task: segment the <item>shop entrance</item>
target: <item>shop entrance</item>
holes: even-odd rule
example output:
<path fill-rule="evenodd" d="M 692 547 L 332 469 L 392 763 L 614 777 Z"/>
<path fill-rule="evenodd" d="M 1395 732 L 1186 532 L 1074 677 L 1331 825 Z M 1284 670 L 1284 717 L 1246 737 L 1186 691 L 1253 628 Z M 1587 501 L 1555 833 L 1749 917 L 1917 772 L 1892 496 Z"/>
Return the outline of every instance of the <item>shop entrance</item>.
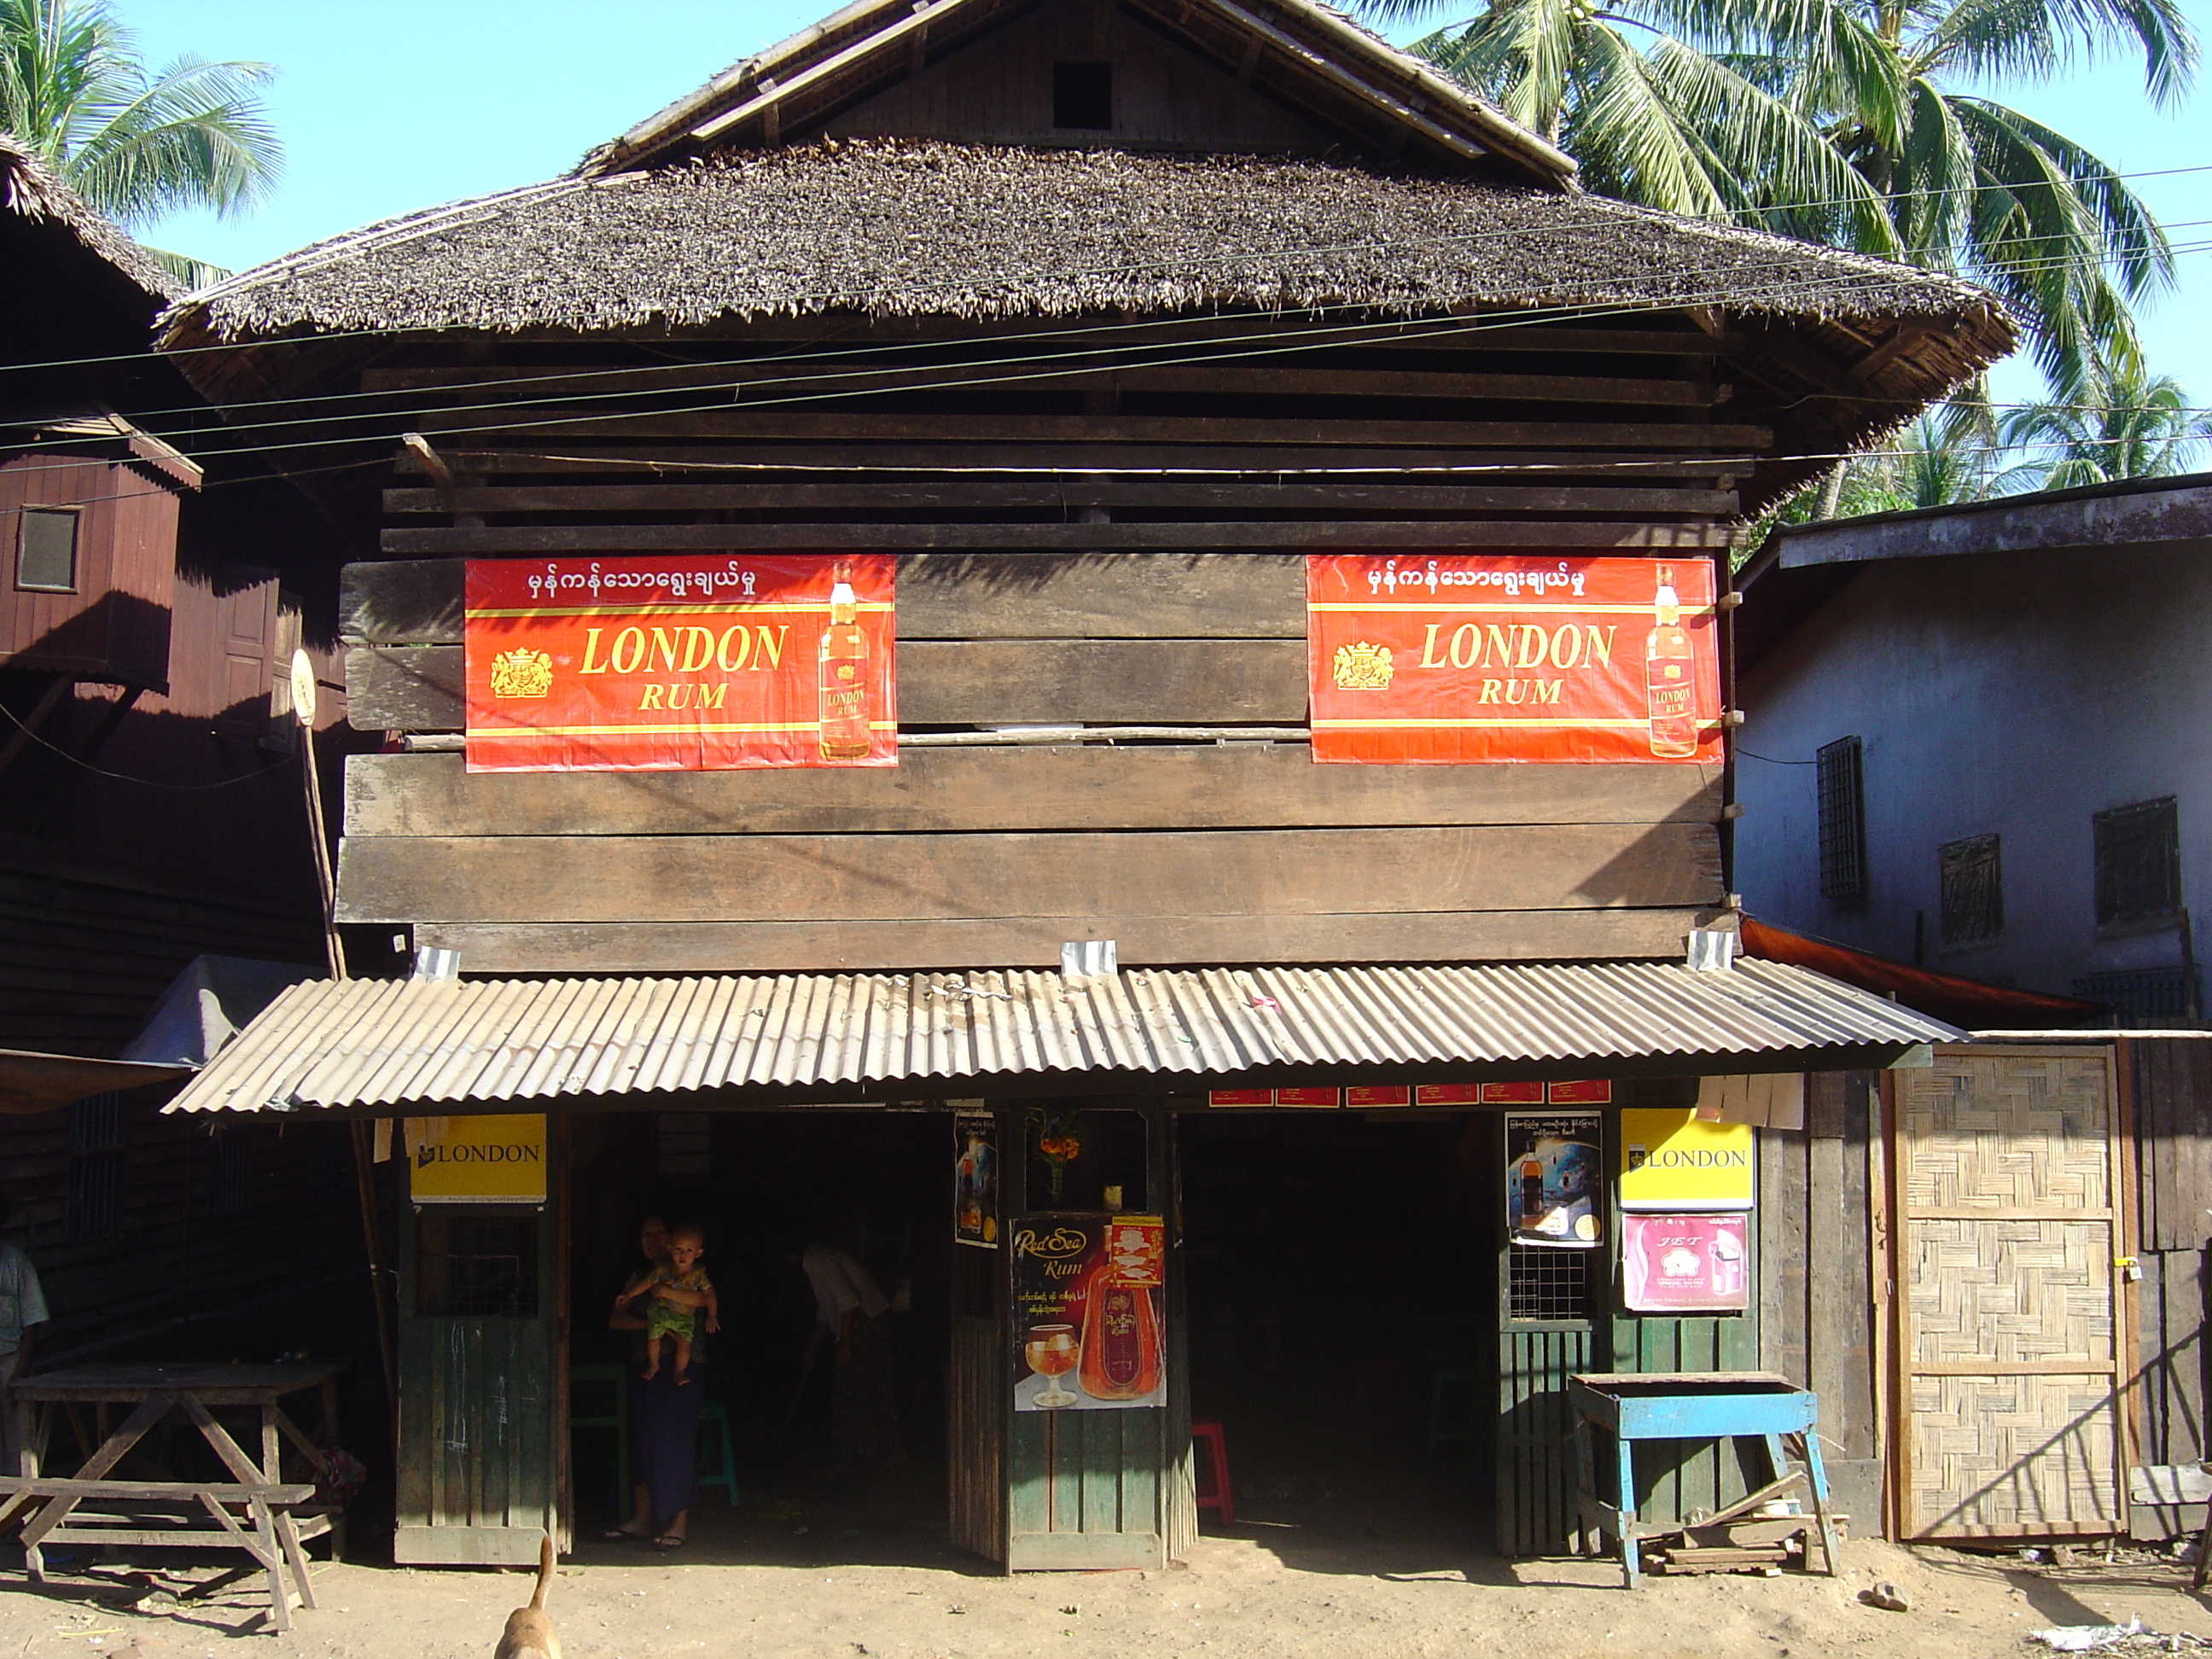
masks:
<path fill-rule="evenodd" d="M 638 1237 L 644 1217 L 700 1226 L 707 1239 L 704 1266 L 719 1295 L 721 1333 L 704 1338 L 697 1496 L 682 1553 L 686 1559 L 815 1565 L 829 1561 L 940 1565 L 946 1561 L 945 1391 L 950 1310 L 948 1114 L 878 1109 L 755 1112 L 610 1114 L 573 1118 L 569 1313 L 571 1488 L 578 1540 L 611 1550 L 639 1547 L 602 1537 L 631 1515 L 636 1438 L 622 1424 L 637 1405 L 639 1336 L 607 1328 L 613 1297 L 644 1263 Z M 886 1438 L 842 1468 L 830 1421 L 837 1382 L 833 1348 L 811 1340 L 818 1304 L 799 1258 L 817 1243 L 847 1252 L 892 1305 L 875 1324 L 887 1376 Z"/>
<path fill-rule="evenodd" d="M 1237 1530 L 1285 1556 L 1408 1548 L 1430 1566 L 1439 1549 L 1457 1555 L 1486 1537 L 1488 1517 L 1477 1500 L 1496 1418 L 1498 1246 L 1492 1206 L 1477 1202 L 1496 1185 L 1495 1119 L 1467 1115 L 1362 1114 L 1345 1110 L 1185 1113 L 1177 1119 L 1188 1357 L 1193 1419 L 1221 1423 L 1230 1455 Z"/>

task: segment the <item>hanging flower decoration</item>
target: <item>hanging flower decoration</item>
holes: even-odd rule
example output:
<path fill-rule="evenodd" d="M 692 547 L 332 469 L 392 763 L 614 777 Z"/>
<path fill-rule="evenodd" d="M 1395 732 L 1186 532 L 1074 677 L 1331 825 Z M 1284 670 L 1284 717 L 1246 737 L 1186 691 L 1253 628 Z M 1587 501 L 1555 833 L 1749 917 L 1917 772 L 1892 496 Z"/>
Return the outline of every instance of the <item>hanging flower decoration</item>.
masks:
<path fill-rule="evenodd" d="M 1065 1166 L 1081 1155 L 1082 1146 L 1080 1108 L 1064 1108 L 1054 1109 L 1033 1109 L 1028 1115 L 1028 1125 L 1035 1137 L 1036 1152 L 1048 1164 L 1050 1201 L 1056 1204 L 1062 1199 Z"/>

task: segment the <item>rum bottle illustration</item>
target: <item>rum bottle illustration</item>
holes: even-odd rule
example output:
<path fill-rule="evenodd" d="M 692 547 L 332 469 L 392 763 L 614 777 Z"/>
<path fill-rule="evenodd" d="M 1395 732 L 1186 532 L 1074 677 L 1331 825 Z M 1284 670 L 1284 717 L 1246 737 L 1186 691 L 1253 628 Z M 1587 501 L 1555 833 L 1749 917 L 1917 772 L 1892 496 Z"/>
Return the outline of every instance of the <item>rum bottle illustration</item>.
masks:
<path fill-rule="evenodd" d="M 834 565 L 830 624 L 821 635 L 818 654 L 819 747 L 823 760 L 849 760 L 866 757 L 872 747 L 867 699 L 869 680 L 868 645 L 857 620 L 857 599 L 851 584 L 851 566 L 842 561 Z"/>
<path fill-rule="evenodd" d="M 1159 1383 L 1161 1338 L 1152 1293 L 1147 1285 L 1126 1283 L 1109 1255 L 1093 1275 L 1085 1300 L 1078 1382 L 1085 1394 L 1102 1401 L 1136 1400 L 1152 1394 Z"/>
<path fill-rule="evenodd" d="M 1656 757 L 1686 758 L 1696 755 L 1699 726 L 1695 712 L 1695 661 L 1689 635 L 1680 623 L 1680 605 L 1674 582 L 1674 567 L 1659 565 L 1654 605 L 1655 622 L 1648 637 L 1646 651 L 1647 701 L 1650 750 Z"/>

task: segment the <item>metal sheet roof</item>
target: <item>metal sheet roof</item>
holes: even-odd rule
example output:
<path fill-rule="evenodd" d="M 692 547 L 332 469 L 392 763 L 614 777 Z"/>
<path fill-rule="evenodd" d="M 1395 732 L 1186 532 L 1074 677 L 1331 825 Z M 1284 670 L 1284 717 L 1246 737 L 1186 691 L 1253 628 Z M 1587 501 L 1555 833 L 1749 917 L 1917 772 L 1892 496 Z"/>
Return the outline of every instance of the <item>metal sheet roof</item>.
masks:
<path fill-rule="evenodd" d="M 517 1103 L 638 1092 L 850 1086 L 1049 1092 L 1054 1079 L 1083 1073 L 1182 1079 L 1296 1068 L 1471 1066 L 1789 1054 L 1959 1040 L 1962 1034 L 1904 1007 L 1800 968 L 1747 961 L 1720 971 L 1641 962 L 1571 964 L 1134 969 L 1093 979 L 1038 971 L 612 979 L 319 981 L 289 988 L 178 1096 L 172 1112 Z"/>

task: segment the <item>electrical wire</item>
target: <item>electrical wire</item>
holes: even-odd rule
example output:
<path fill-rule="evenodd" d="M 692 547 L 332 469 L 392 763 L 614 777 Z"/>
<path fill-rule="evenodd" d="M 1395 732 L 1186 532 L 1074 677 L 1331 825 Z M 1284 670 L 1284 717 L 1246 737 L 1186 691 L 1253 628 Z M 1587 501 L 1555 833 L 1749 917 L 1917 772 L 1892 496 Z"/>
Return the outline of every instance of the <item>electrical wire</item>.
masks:
<path fill-rule="evenodd" d="M 176 793 L 199 793 L 231 787 L 274 776 L 286 766 L 296 763 L 296 753 L 286 756 L 258 771 L 203 784 L 179 784 L 137 777 L 100 768 L 47 740 L 3 705 L 0 703 L 0 714 L 14 725 L 23 738 L 88 773 L 110 780 Z"/>

